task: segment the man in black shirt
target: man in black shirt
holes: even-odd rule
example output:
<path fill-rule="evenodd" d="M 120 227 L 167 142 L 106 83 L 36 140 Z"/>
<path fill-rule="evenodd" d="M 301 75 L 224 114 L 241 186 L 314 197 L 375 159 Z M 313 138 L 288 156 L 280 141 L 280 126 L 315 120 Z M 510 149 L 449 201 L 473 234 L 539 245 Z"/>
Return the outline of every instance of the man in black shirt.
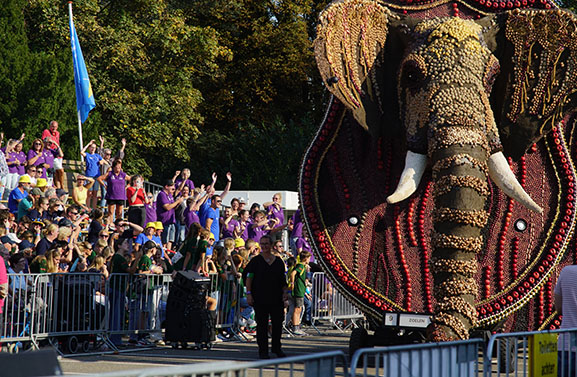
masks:
<path fill-rule="evenodd" d="M 246 275 L 247 303 L 254 307 L 257 326 L 257 341 L 259 349 L 259 358 L 268 360 L 268 322 L 270 317 L 272 328 L 271 332 L 272 338 L 271 350 L 278 357 L 286 357 L 281 348 L 282 325 L 284 316 L 284 302 L 287 298 L 288 289 L 286 279 L 284 261 L 272 254 L 272 239 L 267 234 L 260 239 L 261 253 L 251 259 L 245 270 Z"/>

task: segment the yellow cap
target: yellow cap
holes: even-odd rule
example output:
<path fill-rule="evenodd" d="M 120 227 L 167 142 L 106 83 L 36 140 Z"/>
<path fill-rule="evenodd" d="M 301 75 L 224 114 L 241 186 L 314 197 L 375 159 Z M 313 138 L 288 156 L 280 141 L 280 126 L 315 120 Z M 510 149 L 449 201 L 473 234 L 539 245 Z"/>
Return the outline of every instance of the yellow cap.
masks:
<path fill-rule="evenodd" d="M 47 185 L 47 183 L 46 179 L 42 178 L 38 178 L 37 180 L 36 187 L 41 188 L 46 187 Z"/>
<path fill-rule="evenodd" d="M 158 221 L 157 221 L 155 222 L 154 222 L 156 230 L 163 230 L 164 228 L 162 222 Z"/>
<path fill-rule="evenodd" d="M 156 223 L 154 222 L 148 222 L 145 227 L 146 228 L 155 228 L 156 230 Z"/>
<path fill-rule="evenodd" d="M 215 240 L 215 237 L 213 233 L 211 232 L 209 237 L 209 241 L 211 239 Z"/>
<path fill-rule="evenodd" d="M 31 180 L 29 176 L 27 175 L 22 175 L 19 179 L 19 183 L 31 183 Z"/>
<path fill-rule="evenodd" d="M 244 247 L 245 245 L 245 241 L 241 238 L 236 238 L 235 241 L 235 248 L 237 248 Z"/>

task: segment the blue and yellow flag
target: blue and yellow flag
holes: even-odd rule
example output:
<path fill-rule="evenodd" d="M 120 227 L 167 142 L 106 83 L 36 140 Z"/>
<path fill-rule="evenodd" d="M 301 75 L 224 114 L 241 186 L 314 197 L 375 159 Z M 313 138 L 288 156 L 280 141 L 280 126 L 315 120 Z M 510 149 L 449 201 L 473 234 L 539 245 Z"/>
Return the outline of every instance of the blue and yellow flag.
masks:
<path fill-rule="evenodd" d="M 76 94 L 77 110 L 80 115 L 81 122 L 84 123 L 87 118 L 89 113 L 95 106 L 95 102 L 87 71 L 85 63 L 74 25 L 71 12 L 69 21 L 70 27 L 70 34 L 73 62 L 75 88 Z"/>

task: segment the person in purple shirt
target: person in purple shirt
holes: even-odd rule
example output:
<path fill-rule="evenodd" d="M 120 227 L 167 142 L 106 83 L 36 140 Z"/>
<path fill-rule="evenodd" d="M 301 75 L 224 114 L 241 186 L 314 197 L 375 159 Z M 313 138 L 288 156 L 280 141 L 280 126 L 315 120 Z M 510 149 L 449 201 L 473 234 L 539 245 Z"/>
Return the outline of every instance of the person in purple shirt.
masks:
<path fill-rule="evenodd" d="M 187 233 L 194 222 L 200 224 L 200 219 L 198 213 L 200 206 L 209 198 L 206 194 L 204 184 L 199 188 L 195 188 L 193 192 L 193 196 L 187 199 L 186 206 L 184 212 L 185 224 Z"/>
<path fill-rule="evenodd" d="M 158 193 L 156 202 L 157 210 L 157 221 L 161 222 L 163 225 L 162 241 L 166 249 L 172 250 L 172 243 L 174 242 L 176 233 L 176 223 L 175 208 L 188 198 L 183 196 L 182 196 L 175 200 L 174 198 L 175 186 L 173 180 L 168 180 L 165 184 L 163 190 Z"/>
<path fill-rule="evenodd" d="M 59 158 L 63 157 L 63 153 L 59 146 L 53 147 L 53 142 L 49 138 L 45 138 L 45 147 L 43 151 L 44 163 L 44 170 L 43 174 L 41 178 L 44 178 L 48 180 L 48 185 L 52 186 L 54 175 L 54 162 L 55 158 Z"/>
<path fill-rule="evenodd" d="M 21 138 L 17 140 L 9 140 L 6 147 L 1 150 L 4 152 L 9 174 L 6 177 L 5 185 L 8 192 L 17 187 L 20 176 L 25 174 L 26 154 L 22 150 L 22 140 L 26 134 L 22 134 Z"/>
<path fill-rule="evenodd" d="M 81 154 L 85 161 L 86 165 L 85 176 L 96 179 L 101 175 L 100 166 L 103 164 L 103 157 L 95 151 L 98 149 L 95 140 L 92 140 L 82 149 Z M 99 191 L 99 185 L 94 184 L 88 192 L 87 201 L 88 207 L 92 208 L 96 208 L 98 191 Z M 113 162 L 118 160 L 122 161 L 122 158 L 116 158 Z M 108 198 L 108 193 L 106 193 L 105 197 Z M 107 174 L 109 170 L 107 172 L 102 174 L 103 175 Z M 100 183 L 101 182 L 97 180 Z"/>
<path fill-rule="evenodd" d="M 232 212 L 231 208 L 226 208 L 224 211 L 224 216 L 220 218 L 221 232 L 221 238 L 225 239 L 226 238 L 235 238 L 234 233 L 235 228 L 238 226 L 239 222 L 233 218 Z"/>
<path fill-rule="evenodd" d="M 263 207 L 264 207 L 267 213 L 267 217 L 270 219 L 278 219 L 277 227 L 283 226 L 284 222 L 284 212 L 281 205 L 282 195 L 281 193 L 275 193 L 272 198 L 273 202 L 267 202 L 263 203 Z"/>
<path fill-rule="evenodd" d="M 27 165 L 32 166 L 42 166 L 43 168 L 44 160 L 43 152 L 44 146 L 42 140 L 37 138 L 32 142 L 32 148 L 28 151 L 27 156 Z"/>
<path fill-rule="evenodd" d="M 190 191 L 188 192 L 192 193 L 195 188 L 193 181 L 189 179 L 191 175 L 190 169 L 186 168 L 184 168 L 181 173 L 179 178 L 178 175 L 180 174 L 175 174 L 175 191 L 177 196 L 182 190 L 184 186 L 188 187 Z M 179 173 L 178 171 L 175 173 Z"/>
<path fill-rule="evenodd" d="M 248 239 L 248 228 L 249 228 L 251 224 L 249 220 L 250 220 L 250 215 L 248 210 L 240 210 L 239 213 L 239 219 L 236 229 L 235 227 L 234 238 L 241 238 L 246 242 Z"/>
<path fill-rule="evenodd" d="M 288 223 L 288 227 L 291 233 L 289 240 L 289 246 L 294 255 L 297 251 L 296 242 L 298 239 L 303 237 L 303 224 L 300 213 L 300 207 L 292 216 Z"/>
<path fill-rule="evenodd" d="M 154 199 L 154 195 L 151 191 L 147 193 L 148 203 L 150 204 L 145 204 L 146 216 L 146 222 L 155 222 L 157 221 L 156 208 L 156 202 Z"/>
<path fill-rule="evenodd" d="M 275 227 L 276 223 L 279 220 L 273 219 L 267 219 L 265 213 L 262 211 L 256 211 L 254 214 L 254 220 L 253 224 L 249 226 L 248 231 L 248 237 L 258 243 L 262 237 L 269 234 Z"/>
<path fill-rule="evenodd" d="M 116 220 L 122 218 L 123 207 L 126 200 L 126 182 L 132 178 L 122 171 L 122 159 L 115 159 L 112 164 L 112 168 L 109 169 L 107 173 L 98 177 L 97 179 L 100 184 L 105 185 L 107 190 L 106 197 L 108 208 L 108 224 L 112 224 L 114 219 L 114 215 L 116 215 Z"/>

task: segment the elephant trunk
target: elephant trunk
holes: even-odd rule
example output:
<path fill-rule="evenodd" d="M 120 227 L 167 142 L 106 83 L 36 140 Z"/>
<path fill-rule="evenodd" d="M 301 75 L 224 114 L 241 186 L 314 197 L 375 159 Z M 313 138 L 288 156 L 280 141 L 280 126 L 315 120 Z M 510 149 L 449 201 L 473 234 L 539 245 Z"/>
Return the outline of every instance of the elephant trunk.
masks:
<path fill-rule="evenodd" d="M 476 255 L 484 245 L 482 233 L 489 217 L 485 209 L 489 191 L 487 179 L 490 148 L 482 127 L 476 128 L 442 124 L 432 127 L 429 140 L 429 155 L 433 164 L 433 171 L 435 211 L 433 215 L 432 253 L 431 268 L 434 278 L 436 306 L 431 328 L 430 339 L 436 341 L 468 339 L 470 329 L 476 325 L 477 315 L 474 303 L 478 288 L 475 279 L 477 268 Z"/>

